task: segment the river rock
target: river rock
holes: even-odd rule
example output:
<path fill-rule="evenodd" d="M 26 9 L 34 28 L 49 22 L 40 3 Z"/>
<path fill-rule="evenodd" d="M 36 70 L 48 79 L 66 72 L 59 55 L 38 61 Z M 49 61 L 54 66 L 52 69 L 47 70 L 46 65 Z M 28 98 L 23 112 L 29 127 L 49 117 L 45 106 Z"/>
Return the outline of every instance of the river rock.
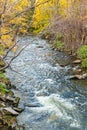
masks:
<path fill-rule="evenodd" d="M 22 112 L 24 110 L 20 108 L 13 107 L 14 110 L 18 112 Z"/>
<path fill-rule="evenodd" d="M 14 104 L 17 108 L 20 98 L 19 97 L 16 97 L 13 103 L 14 103 Z"/>
<path fill-rule="evenodd" d="M 78 80 L 83 79 L 87 78 L 87 73 L 80 75 L 74 75 L 70 76 L 70 79 L 80 79 Z"/>
<path fill-rule="evenodd" d="M 44 47 L 40 45 L 38 46 L 36 47 L 38 48 L 42 48 Z"/>
<path fill-rule="evenodd" d="M 5 102 L 6 100 L 5 96 L 0 95 L 0 100 Z"/>
<path fill-rule="evenodd" d="M 25 104 L 25 106 L 30 107 L 38 107 L 42 106 L 38 103 L 27 103 L 29 104 Z"/>
<path fill-rule="evenodd" d="M 82 71 L 82 69 L 78 69 L 77 68 L 76 73 L 81 73 Z"/>
<path fill-rule="evenodd" d="M 14 102 L 15 100 L 15 98 L 8 96 L 7 95 L 6 100 L 9 101 Z"/>
<path fill-rule="evenodd" d="M 16 86 L 15 85 L 11 85 L 11 87 L 12 89 L 16 89 Z"/>
<path fill-rule="evenodd" d="M 5 107 L 5 102 L 1 101 L 0 102 L 0 108 L 3 107 Z"/>
<path fill-rule="evenodd" d="M 3 115 L 1 109 L 0 112 L 0 117 L 1 119 Z"/>
<path fill-rule="evenodd" d="M 15 116 L 19 114 L 19 113 L 14 110 L 10 107 L 5 107 L 7 108 L 3 108 L 4 113 L 8 115 L 11 114 L 11 115 L 15 115 Z"/>
<path fill-rule="evenodd" d="M 78 59 L 74 61 L 73 60 L 73 64 L 80 64 L 81 62 L 82 61 Z"/>
<path fill-rule="evenodd" d="M 14 97 L 14 92 L 13 91 L 9 91 L 8 96 L 13 97 Z"/>

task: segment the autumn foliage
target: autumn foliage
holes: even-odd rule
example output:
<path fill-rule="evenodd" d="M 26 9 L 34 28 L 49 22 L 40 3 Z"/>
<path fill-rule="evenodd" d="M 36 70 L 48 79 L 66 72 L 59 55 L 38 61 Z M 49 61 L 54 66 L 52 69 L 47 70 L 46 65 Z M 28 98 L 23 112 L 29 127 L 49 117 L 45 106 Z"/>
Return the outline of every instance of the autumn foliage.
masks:
<path fill-rule="evenodd" d="M 3 50 L 4 46 L 6 48 L 8 48 L 14 44 L 15 42 L 16 37 L 18 33 L 22 33 L 26 32 L 26 28 L 25 30 L 26 27 L 24 15 L 25 14 L 21 13 L 29 7 L 29 1 L 27 0 L 23 1 L 25 0 L 18 0 L 20 1 L 12 0 L 1 0 L 0 3 L 0 50 L 2 50 L 0 53 L 3 54 Z"/>

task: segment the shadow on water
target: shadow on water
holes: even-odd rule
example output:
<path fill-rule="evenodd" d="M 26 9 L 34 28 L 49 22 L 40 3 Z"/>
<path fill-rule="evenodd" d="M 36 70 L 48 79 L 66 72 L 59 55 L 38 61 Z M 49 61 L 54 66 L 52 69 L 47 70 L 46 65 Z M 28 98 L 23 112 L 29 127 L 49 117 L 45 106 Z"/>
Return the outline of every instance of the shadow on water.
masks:
<path fill-rule="evenodd" d="M 71 80 L 67 79 L 67 74 L 70 67 L 69 65 L 64 67 L 60 67 L 59 63 L 63 64 L 65 63 L 65 59 L 67 59 L 66 64 L 71 60 L 73 59 L 63 53 L 52 50 L 50 46 L 46 41 L 41 39 L 37 37 L 23 37 L 25 38 L 21 38 L 19 46 L 20 46 L 20 48 L 26 44 L 30 45 L 12 62 L 11 67 L 19 73 L 15 73 L 15 72 L 8 69 L 7 70 L 7 74 L 13 84 L 17 86 L 15 90 L 13 89 L 15 95 L 20 97 L 19 107 L 23 108 L 25 110 L 17 117 L 18 125 L 23 127 L 24 128 L 20 127 L 20 130 L 48 130 L 46 129 L 53 130 L 87 130 L 87 80 L 77 81 L 79 80 Z M 10 56 L 13 54 L 11 53 L 8 55 Z M 9 58 L 6 59 L 9 60 Z"/>

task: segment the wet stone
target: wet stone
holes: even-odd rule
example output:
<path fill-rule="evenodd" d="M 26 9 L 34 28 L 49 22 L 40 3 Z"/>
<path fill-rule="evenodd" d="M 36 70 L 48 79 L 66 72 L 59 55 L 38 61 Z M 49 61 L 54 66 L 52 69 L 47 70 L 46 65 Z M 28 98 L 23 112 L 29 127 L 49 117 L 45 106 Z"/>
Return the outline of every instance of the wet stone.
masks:
<path fill-rule="evenodd" d="M 27 103 L 29 104 L 25 104 L 25 106 L 30 107 L 40 107 L 42 105 L 38 103 Z"/>
<path fill-rule="evenodd" d="M 78 59 L 78 60 L 73 61 L 73 64 L 80 64 L 81 62 L 82 61 Z"/>
<path fill-rule="evenodd" d="M 18 97 L 16 97 L 13 103 L 14 103 L 15 106 L 19 106 L 18 105 L 20 98 Z"/>
<path fill-rule="evenodd" d="M 22 112 L 23 110 L 24 109 L 20 108 L 13 107 L 14 110 L 18 112 Z"/>
<path fill-rule="evenodd" d="M 3 108 L 4 114 L 9 115 L 15 115 L 15 116 L 19 114 L 19 113 L 14 110 L 10 107 L 5 107 L 7 108 Z"/>

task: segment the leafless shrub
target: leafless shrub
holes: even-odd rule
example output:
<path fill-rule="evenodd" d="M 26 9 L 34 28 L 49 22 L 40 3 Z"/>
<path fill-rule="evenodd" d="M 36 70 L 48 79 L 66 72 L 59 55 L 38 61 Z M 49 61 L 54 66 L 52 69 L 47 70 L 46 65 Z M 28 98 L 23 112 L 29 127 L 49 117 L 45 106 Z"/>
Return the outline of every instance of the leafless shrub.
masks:
<path fill-rule="evenodd" d="M 82 45 L 85 44 L 87 44 L 87 21 L 86 12 L 87 4 L 83 3 L 79 3 L 78 8 L 77 5 L 72 7 L 72 5 L 70 8 L 67 13 L 67 16 L 65 17 L 62 16 L 57 14 L 54 16 L 53 17 L 51 24 L 51 30 L 54 35 L 62 34 L 60 35 L 62 35 L 64 39 L 63 38 L 65 48 L 70 50 L 75 51 Z"/>

